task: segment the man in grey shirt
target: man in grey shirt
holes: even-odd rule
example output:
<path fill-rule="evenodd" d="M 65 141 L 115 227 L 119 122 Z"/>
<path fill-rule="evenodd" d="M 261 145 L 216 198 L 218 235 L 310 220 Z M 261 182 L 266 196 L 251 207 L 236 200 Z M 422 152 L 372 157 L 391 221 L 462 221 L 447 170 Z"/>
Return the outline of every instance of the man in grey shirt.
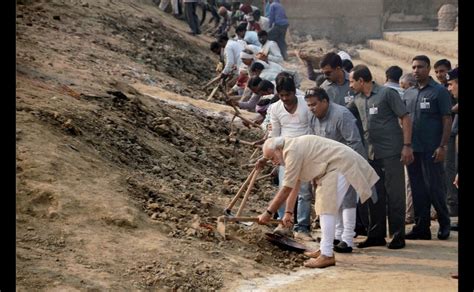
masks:
<path fill-rule="evenodd" d="M 320 87 L 324 89 L 330 98 L 330 101 L 340 105 L 346 105 L 352 101 L 354 97 L 354 94 L 350 87 L 349 77 L 349 73 L 344 70 L 342 66 L 342 60 L 339 54 L 331 52 L 323 56 L 320 62 L 320 68 L 326 79 L 321 85 Z M 356 119 L 356 123 L 361 137 L 363 134 L 363 130 L 358 111 L 350 107 L 349 109 Z"/>
<path fill-rule="evenodd" d="M 323 74 L 325 75 L 326 79 L 321 85 L 320 87 L 324 89 L 327 93 L 331 101 L 337 104 L 345 105 L 350 102 L 352 94 L 350 93 L 349 74 L 343 69 L 342 64 L 342 60 L 340 56 L 334 52 L 330 52 L 323 56 L 320 62 L 320 67 Z"/>
<path fill-rule="evenodd" d="M 376 84 L 372 80 L 372 74 L 366 65 L 356 65 L 350 73 L 350 85 L 356 94 L 354 101 L 347 106 L 357 108 L 362 121 L 365 144 L 368 149 L 368 156 L 369 162 L 381 178 L 376 185 L 378 199 L 375 203 L 368 199 L 369 217 L 369 228 L 366 240 L 358 244 L 359 248 L 385 245 L 386 227 L 386 214 L 388 210 L 389 234 L 394 237 L 387 247 L 393 249 L 397 249 L 405 247 L 405 197 L 403 164 L 409 165 L 413 160 L 413 153 L 411 147 L 411 130 L 412 124 L 405 105 L 397 92 L 393 89 Z M 401 118 L 402 128 L 398 122 Z"/>
<path fill-rule="evenodd" d="M 385 71 L 386 79 L 386 84 L 385 82 L 384 86 L 395 89 L 399 94 L 402 98 L 404 91 L 400 86 L 399 82 L 401 77 L 403 73 L 403 71 L 400 67 L 395 65 L 396 66 L 391 66 Z"/>
<path fill-rule="evenodd" d="M 346 107 L 331 102 L 328 95 L 324 89 L 320 88 L 313 88 L 306 91 L 305 99 L 309 109 L 311 111 L 309 119 L 310 123 L 310 133 L 337 141 L 350 147 L 366 159 L 367 159 L 367 154 L 364 148 L 359 131 L 356 125 L 356 119 Z M 351 185 L 344 197 L 341 208 L 336 219 L 336 229 L 334 251 L 345 253 L 352 252 L 354 232 L 356 221 L 357 194 Z"/>

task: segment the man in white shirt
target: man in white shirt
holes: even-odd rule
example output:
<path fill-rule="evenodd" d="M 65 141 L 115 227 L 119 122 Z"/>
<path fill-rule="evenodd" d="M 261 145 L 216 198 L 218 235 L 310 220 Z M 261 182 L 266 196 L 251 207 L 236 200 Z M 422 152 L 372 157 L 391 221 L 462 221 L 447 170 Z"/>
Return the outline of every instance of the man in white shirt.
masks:
<path fill-rule="evenodd" d="M 258 33 L 258 37 L 260 42 L 262 45 L 260 52 L 261 53 L 268 59 L 266 60 L 276 63 L 280 64 L 283 63 L 283 58 L 280 50 L 277 43 L 273 41 L 268 40 L 268 33 L 264 30 L 263 30 Z"/>
<path fill-rule="evenodd" d="M 273 104 L 269 110 L 272 130 L 270 136 L 273 137 L 296 137 L 309 134 L 309 111 L 303 96 L 297 96 L 295 84 L 293 77 L 289 73 L 283 72 L 276 78 L 276 87 L 280 100 Z M 298 192 L 298 200 L 296 222 L 294 228 L 295 234 L 295 238 L 306 240 L 312 240 L 310 233 L 310 227 L 311 201 L 312 197 L 311 190 L 311 184 L 308 182 L 299 184 L 299 192 L 297 187 L 294 192 Z M 279 185 L 281 189 L 284 176 L 285 167 L 279 166 Z M 279 219 L 284 217 L 284 204 L 278 211 Z M 281 225 L 274 231 L 286 233 L 285 228 Z M 292 213 L 293 210 L 287 210 L 286 213 Z"/>
<path fill-rule="evenodd" d="M 260 10 L 254 10 L 253 13 L 254 20 L 259 24 L 262 30 L 267 31 L 270 29 L 269 20 L 267 17 L 261 16 L 261 14 Z"/>
<path fill-rule="evenodd" d="M 218 41 L 219 47 L 215 46 L 215 42 L 211 44 L 211 50 L 220 56 L 222 48 L 224 48 L 224 52 L 225 66 L 221 74 L 221 78 L 227 77 L 230 75 L 238 75 L 238 69 L 241 64 L 240 53 L 244 50 L 244 46 L 241 43 L 234 40 L 230 40 L 227 36 L 224 35 L 219 37 Z"/>

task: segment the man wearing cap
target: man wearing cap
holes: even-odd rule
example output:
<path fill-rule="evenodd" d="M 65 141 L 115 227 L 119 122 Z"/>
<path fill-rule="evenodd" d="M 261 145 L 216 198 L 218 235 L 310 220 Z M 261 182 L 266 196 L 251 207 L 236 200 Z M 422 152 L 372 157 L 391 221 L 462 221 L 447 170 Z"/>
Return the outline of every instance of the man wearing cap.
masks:
<path fill-rule="evenodd" d="M 437 83 L 430 77 L 430 59 L 424 55 L 419 55 L 412 59 L 413 74 L 417 82 L 416 86 L 407 89 L 403 96 L 413 121 L 412 145 L 414 156 L 414 162 L 407 166 L 412 192 L 415 215 L 415 224 L 412 230 L 406 234 L 406 239 L 416 240 L 420 239 L 431 240 L 430 221 L 430 205 L 434 205 L 438 218 L 439 226 L 438 239 L 445 240 L 450 236 L 450 219 L 446 201 L 446 182 L 444 162 L 452 124 L 450 94 L 444 86 Z"/>

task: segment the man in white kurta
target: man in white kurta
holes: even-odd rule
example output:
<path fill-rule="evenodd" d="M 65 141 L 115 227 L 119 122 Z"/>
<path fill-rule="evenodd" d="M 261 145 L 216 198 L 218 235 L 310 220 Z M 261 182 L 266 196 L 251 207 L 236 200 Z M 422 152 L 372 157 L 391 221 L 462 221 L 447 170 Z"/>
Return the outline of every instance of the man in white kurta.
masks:
<path fill-rule="evenodd" d="M 258 32 L 258 36 L 259 40 L 262 45 L 261 49 L 261 53 L 265 55 L 267 58 L 267 60 L 281 65 L 284 61 L 277 43 L 268 39 L 268 35 L 267 31 L 263 30 L 263 31 Z"/>
<path fill-rule="evenodd" d="M 333 244 L 335 233 L 336 216 L 346 192 L 351 184 L 360 197 L 362 203 L 372 196 L 372 188 L 380 177 L 363 157 L 348 146 L 333 140 L 313 135 L 306 135 L 293 138 L 270 138 L 264 143 L 263 150 L 264 159 L 271 159 L 274 164 L 283 164 L 285 168 L 285 174 L 283 180 L 282 187 L 265 212 L 259 216 L 259 224 L 266 224 L 279 207 L 286 199 L 286 210 L 293 210 L 297 194 L 291 191 L 301 182 L 313 181 L 317 184 L 315 208 L 316 214 L 320 215 L 321 233 L 322 231 L 320 250 L 312 253 L 313 258 L 305 262 L 305 267 L 316 268 L 322 268 L 336 264 L 333 252 Z M 292 217 L 285 213 L 283 224 L 287 226 L 292 224 Z"/>

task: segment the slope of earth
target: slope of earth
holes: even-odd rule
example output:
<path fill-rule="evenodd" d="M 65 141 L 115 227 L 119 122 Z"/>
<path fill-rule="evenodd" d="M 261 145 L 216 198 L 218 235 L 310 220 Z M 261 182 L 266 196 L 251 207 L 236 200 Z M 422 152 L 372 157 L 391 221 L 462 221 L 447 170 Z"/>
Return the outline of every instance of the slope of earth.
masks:
<path fill-rule="evenodd" d="M 217 60 L 208 51 L 209 40 L 204 37 L 194 38 L 186 34 L 186 25 L 161 12 L 151 1 L 54 1 L 17 1 L 16 120 L 17 162 L 16 201 L 17 291 L 46 290 L 50 291 L 163 289 L 186 290 L 216 290 L 238 278 L 258 277 L 260 272 L 282 272 L 283 268 L 300 266 L 303 259 L 300 255 L 281 251 L 268 243 L 262 235 L 271 227 L 229 225 L 234 240 L 222 241 L 215 231 L 215 221 L 250 172 L 246 166 L 253 150 L 249 146 L 229 144 L 226 139 L 232 128 L 227 116 L 212 115 L 193 106 L 177 107 L 139 92 L 129 84 L 141 83 L 198 99 L 206 95 L 198 88 L 213 77 L 212 67 Z M 246 215 L 257 215 L 274 193 L 274 188 L 268 180 L 256 182 L 245 211 Z M 263 136 L 258 129 L 239 133 L 242 139 L 252 141 Z"/>

